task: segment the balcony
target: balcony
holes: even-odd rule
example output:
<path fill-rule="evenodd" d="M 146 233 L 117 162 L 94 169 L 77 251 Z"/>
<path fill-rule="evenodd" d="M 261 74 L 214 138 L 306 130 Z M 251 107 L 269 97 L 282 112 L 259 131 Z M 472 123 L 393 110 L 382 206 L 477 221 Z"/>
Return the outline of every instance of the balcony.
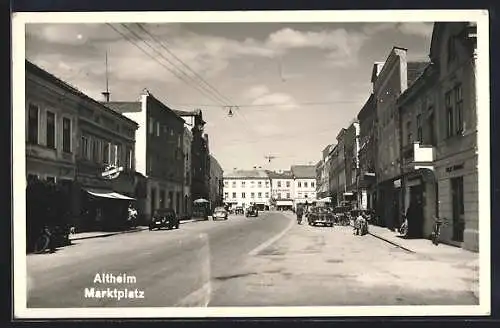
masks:
<path fill-rule="evenodd" d="M 433 163 L 435 160 L 435 148 L 430 145 L 423 145 L 418 142 L 413 143 L 403 147 L 403 165 L 406 170 L 411 169 L 415 170 L 423 168 L 433 169 Z"/>

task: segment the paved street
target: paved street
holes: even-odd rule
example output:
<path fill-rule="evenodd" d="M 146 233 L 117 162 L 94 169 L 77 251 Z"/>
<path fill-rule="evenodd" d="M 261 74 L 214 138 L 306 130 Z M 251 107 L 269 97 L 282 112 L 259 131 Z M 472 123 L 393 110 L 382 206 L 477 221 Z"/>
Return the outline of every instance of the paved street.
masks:
<path fill-rule="evenodd" d="M 28 255 L 29 286 L 28 307 L 134 306 L 213 306 L 372 305 L 432 304 L 437 305 L 478 304 L 473 292 L 475 279 L 474 271 L 466 265 L 472 258 L 441 255 L 435 259 L 431 254 L 410 253 L 372 236 L 354 236 L 350 227 L 323 228 L 297 225 L 292 215 L 288 214 L 262 212 L 258 219 L 233 216 L 227 221 L 202 221 L 181 225 L 181 229 L 172 231 L 145 231 L 94 239 L 82 240 L 51 255 Z M 144 291 L 144 298 L 85 298 L 85 287 L 97 290 L 112 288 Z M 97 273 L 122 273 L 136 278 L 136 283 L 120 284 L 101 284 L 93 282 Z"/>

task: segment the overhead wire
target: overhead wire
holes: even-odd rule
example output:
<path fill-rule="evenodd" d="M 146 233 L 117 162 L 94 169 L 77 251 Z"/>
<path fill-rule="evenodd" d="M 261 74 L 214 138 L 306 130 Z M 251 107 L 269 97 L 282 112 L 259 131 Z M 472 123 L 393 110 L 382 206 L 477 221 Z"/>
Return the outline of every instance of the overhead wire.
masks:
<path fill-rule="evenodd" d="M 152 59 L 170 72 L 176 77 L 191 87 L 193 87 L 205 96 L 214 101 L 219 103 L 223 106 L 226 104 L 222 102 L 218 98 L 209 93 L 207 93 L 204 89 L 200 89 L 197 85 L 193 85 L 187 80 L 178 73 L 157 59 L 157 58 L 135 42 L 135 40 L 130 37 L 110 24 L 106 23 L 109 26 L 116 32 L 121 35 L 124 39 L 133 45 L 138 48 L 150 58 Z M 147 45 L 152 49 L 158 53 L 159 52 L 146 42 L 139 37 L 135 33 L 131 33 L 136 35 L 137 40 L 141 41 Z M 161 57 L 165 59 L 165 58 L 160 52 Z"/>

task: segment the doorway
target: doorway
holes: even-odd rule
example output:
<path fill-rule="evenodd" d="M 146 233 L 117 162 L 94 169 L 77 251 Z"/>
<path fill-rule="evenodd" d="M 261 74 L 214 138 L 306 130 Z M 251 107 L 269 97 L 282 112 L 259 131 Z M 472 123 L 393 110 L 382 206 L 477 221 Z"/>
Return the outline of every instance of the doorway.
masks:
<path fill-rule="evenodd" d="M 465 226 L 464 217 L 464 206 L 463 183 L 463 177 L 457 177 L 451 179 L 451 187 L 452 209 L 452 217 L 453 229 L 452 240 L 458 242 L 463 242 L 464 230 Z"/>
<path fill-rule="evenodd" d="M 424 216 L 423 203 L 422 199 L 423 195 L 423 184 L 418 185 L 410 186 L 410 200 L 408 212 L 409 229 L 409 233 L 412 237 L 417 238 L 423 238 Z"/>

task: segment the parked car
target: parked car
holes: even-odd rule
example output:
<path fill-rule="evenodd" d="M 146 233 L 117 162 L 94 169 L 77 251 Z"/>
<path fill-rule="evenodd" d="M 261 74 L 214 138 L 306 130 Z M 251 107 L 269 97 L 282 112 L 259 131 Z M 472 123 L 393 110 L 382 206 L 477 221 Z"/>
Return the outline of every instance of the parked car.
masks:
<path fill-rule="evenodd" d="M 308 224 L 314 226 L 320 224 L 324 226 L 334 227 L 335 220 L 334 215 L 330 208 L 326 207 L 311 207 L 308 216 Z"/>
<path fill-rule="evenodd" d="M 217 220 L 221 219 L 226 220 L 228 219 L 228 211 L 223 207 L 216 207 L 213 214 L 213 220 Z"/>
<path fill-rule="evenodd" d="M 150 231 L 154 229 L 160 230 L 162 228 L 174 229 L 179 229 L 179 219 L 176 214 L 174 210 L 170 208 L 163 208 L 155 210 L 151 221 L 149 227 Z"/>
<path fill-rule="evenodd" d="M 249 206 L 246 211 L 245 216 L 248 217 L 252 216 L 253 217 L 258 217 L 258 211 L 257 207 L 253 206 Z"/>

